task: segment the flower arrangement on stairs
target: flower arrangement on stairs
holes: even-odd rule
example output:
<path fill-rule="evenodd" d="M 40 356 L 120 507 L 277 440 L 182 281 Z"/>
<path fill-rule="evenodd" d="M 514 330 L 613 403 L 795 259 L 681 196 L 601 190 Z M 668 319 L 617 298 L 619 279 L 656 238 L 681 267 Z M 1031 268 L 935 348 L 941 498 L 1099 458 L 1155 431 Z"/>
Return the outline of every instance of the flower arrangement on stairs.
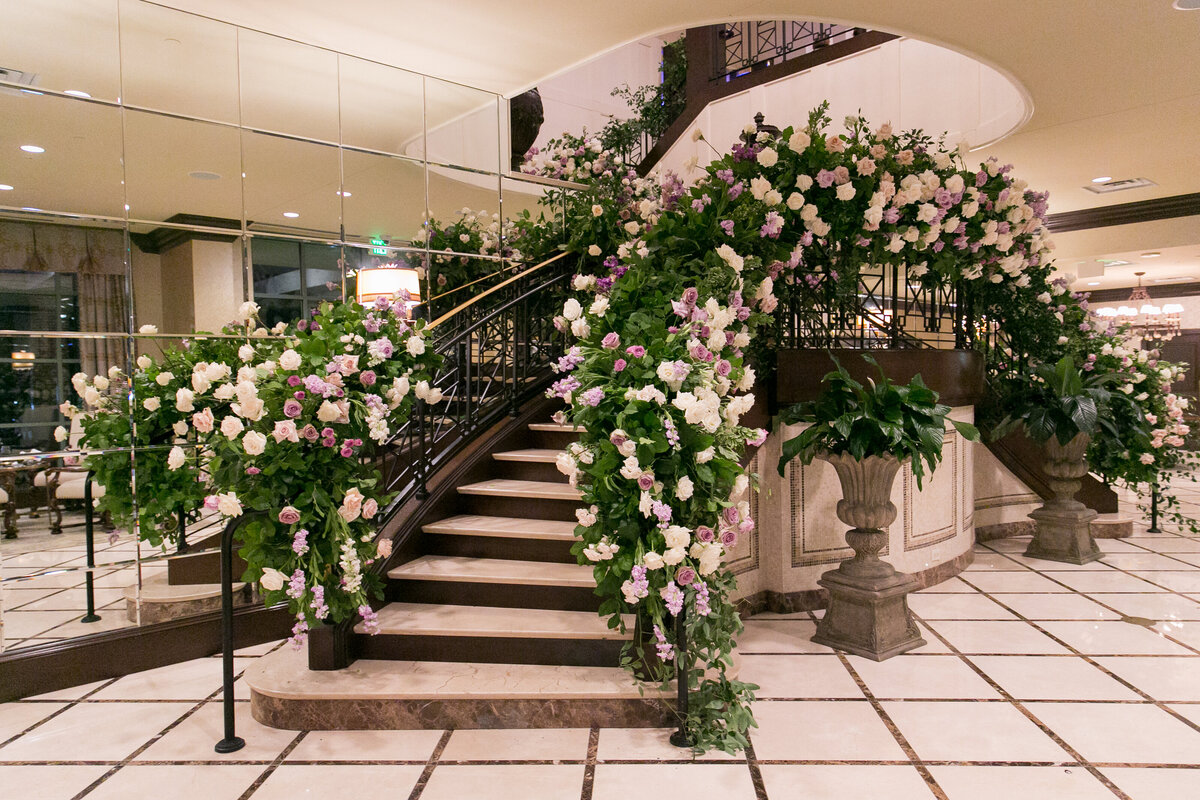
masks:
<path fill-rule="evenodd" d="M 411 412 L 415 398 L 438 403 L 441 393 L 428 385 L 441 358 L 425 345 L 424 322 L 404 320 L 405 303 L 382 298 L 372 305 L 323 303 L 312 318 L 268 331 L 257 324 L 257 305 L 243 305 L 243 321 L 225 327 L 225 338 L 198 337 L 166 351 L 159 360 L 142 354 L 131 377 L 114 368 L 107 376 L 75 376 L 75 383 L 89 410 L 65 409 L 82 417 L 84 448 L 129 447 L 130 420 L 136 425 L 138 525 L 144 539 L 158 544 L 178 508 L 193 512 L 202 505 L 232 519 L 251 509 L 266 515 L 241 526 L 241 554 L 250 566 L 243 579 L 262 583 L 268 604 L 286 599 L 296 618 L 292 641 L 299 646 L 311 624 L 361 617 L 370 628 L 375 617 L 369 601 L 378 595 L 379 579 L 366 566 L 390 553 L 390 539 L 377 540 L 376 517 L 392 498 L 382 485 L 375 456 Z M 133 519 L 129 453 L 101 453 L 88 456 L 87 463 L 107 491 L 97 504 L 127 526 Z M 136 402 L 127 406 L 128 386 Z"/>

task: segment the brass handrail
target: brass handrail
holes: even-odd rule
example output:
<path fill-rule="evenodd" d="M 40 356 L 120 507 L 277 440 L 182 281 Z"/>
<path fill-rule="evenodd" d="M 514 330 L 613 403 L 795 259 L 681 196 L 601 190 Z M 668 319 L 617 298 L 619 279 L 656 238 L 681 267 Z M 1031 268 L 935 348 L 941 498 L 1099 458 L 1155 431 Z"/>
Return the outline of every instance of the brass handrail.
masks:
<path fill-rule="evenodd" d="M 440 300 L 462 290 L 482 281 L 492 278 L 507 271 L 511 267 L 504 267 L 494 272 L 471 281 L 465 284 L 456 287 L 440 294 L 431 296 L 430 301 L 435 300 Z"/>
<path fill-rule="evenodd" d="M 516 281 L 557 261 L 569 255 L 569 252 L 563 252 L 513 276 L 466 301 L 447 312 L 426 326 L 426 330 L 432 329 L 445 322 L 452 317 L 495 292 Z"/>

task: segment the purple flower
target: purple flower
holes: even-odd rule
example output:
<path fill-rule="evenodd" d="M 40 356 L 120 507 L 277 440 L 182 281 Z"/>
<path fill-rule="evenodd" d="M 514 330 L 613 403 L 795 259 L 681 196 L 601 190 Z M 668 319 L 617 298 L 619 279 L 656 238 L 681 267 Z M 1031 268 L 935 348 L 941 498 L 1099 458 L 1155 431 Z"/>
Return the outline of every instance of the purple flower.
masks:
<path fill-rule="evenodd" d="M 676 571 L 675 578 L 675 582 L 682 586 L 688 585 L 694 582 L 697 576 L 695 571 L 692 567 L 684 566 Z"/>
<path fill-rule="evenodd" d="M 299 386 L 302 382 L 301 378 L 297 375 L 292 375 L 288 377 L 287 382 L 289 386 L 294 387 Z"/>
<path fill-rule="evenodd" d="M 688 287 L 683 291 L 682 298 L 683 302 L 693 307 L 697 302 L 699 293 L 696 287 Z"/>
<path fill-rule="evenodd" d="M 888 224 L 896 224 L 901 216 L 899 210 L 894 207 L 889 207 L 884 212 L 883 217 L 883 221 Z"/>
<path fill-rule="evenodd" d="M 319 432 L 312 424 L 308 424 L 299 432 L 307 441 L 312 442 L 316 441 L 320 436 Z"/>
<path fill-rule="evenodd" d="M 737 508 L 734 506 L 729 506 L 724 509 L 722 516 L 725 522 L 729 525 L 735 525 L 739 520 L 739 514 Z"/>
<path fill-rule="evenodd" d="M 724 220 L 719 222 L 719 225 L 727 236 L 731 236 L 733 235 L 735 223 L 731 220 Z"/>
<path fill-rule="evenodd" d="M 637 482 L 640 490 L 648 491 L 653 487 L 654 481 L 652 473 L 644 472 L 638 477 Z"/>
<path fill-rule="evenodd" d="M 627 364 L 626 360 L 622 358 L 618 358 L 614 363 L 614 373 L 618 373 L 622 371 L 626 368 Z"/>
<path fill-rule="evenodd" d="M 289 399 L 284 403 L 283 410 L 284 415 L 292 419 L 299 417 L 303 411 L 303 406 L 297 399 Z"/>
<path fill-rule="evenodd" d="M 695 535 L 698 542 L 705 543 L 713 542 L 715 536 L 713 529 L 706 526 L 700 526 L 696 528 Z"/>
<path fill-rule="evenodd" d="M 818 173 L 817 180 L 818 185 L 822 188 L 829 188 L 834 184 L 836 177 L 834 172 L 822 168 Z"/>
<path fill-rule="evenodd" d="M 610 332 L 604 336 L 600 345 L 605 349 L 615 349 L 619 347 L 620 343 L 620 336 L 615 332 Z"/>
<path fill-rule="evenodd" d="M 678 616 L 682 611 L 684 600 L 684 594 L 674 581 L 670 581 L 660 590 L 660 594 L 669 612 L 674 616 Z"/>
<path fill-rule="evenodd" d="M 292 545 L 293 551 L 298 555 L 303 555 L 308 551 L 309 547 L 307 543 L 307 538 L 310 532 L 306 529 L 300 529 L 295 533 Z"/>
<path fill-rule="evenodd" d="M 597 407 L 603 399 L 604 393 L 603 389 L 599 387 L 593 387 L 580 394 L 579 399 L 583 404 L 589 407 Z"/>
<path fill-rule="evenodd" d="M 726 377 L 731 373 L 732 366 L 728 360 L 721 359 L 716 362 L 714 370 L 717 376 Z"/>
<path fill-rule="evenodd" d="M 672 660 L 674 656 L 674 649 L 671 644 L 667 641 L 663 632 L 658 625 L 654 625 L 653 630 L 656 640 L 656 653 L 661 661 L 668 662 Z"/>
<path fill-rule="evenodd" d="M 768 238 L 777 239 L 781 232 L 783 227 L 783 218 L 776 211 L 769 211 L 765 218 L 765 222 L 760 229 L 760 238 Z"/>
<path fill-rule="evenodd" d="M 695 595 L 695 610 L 698 616 L 708 616 L 711 612 L 709 601 L 709 591 L 706 583 L 702 581 L 696 582 Z"/>
<path fill-rule="evenodd" d="M 290 578 L 286 593 L 289 598 L 295 599 L 299 599 L 303 596 L 305 588 L 305 574 L 301 569 L 297 568 Z"/>
<path fill-rule="evenodd" d="M 745 186 L 743 182 L 740 181 L 729 187 L 728 193 L 730 200 L 735 200 L 745 190 Z"/>
<path fill-rule="evenodd" d="M 372 634 L 378 633 L 379 630 L 376 612 L 368 605 L 363 605 L 358 608 L 358 612 L 362 620 L 367 633 Z"/>
<path fill-rule="evenodd" d="M 626 348 L 625 353 L 635 358 L 642 358 L 645 354 L 645 346 L 635 345 Z"/>
<path fill-rule="evenodd" d="M 721 537 L 721 542 L 727 549 L 736 546 L 738 539 L 738 534 L 736 530 L 732 529 L 722 530 Z"/>
<path fill-rule="evenodd" d="M 362 372 L 361 371 L 359 379 L 361 384 L 365 386 L 370 386 L 375 384 L 377 379 L 376 373 L 372 370 L 366 370 Z"/>
<path fill-rule="evenodd" d="M 652 504 L 652 512 L 660 523 L 660 527 L 665 527 L 672 517 L 672 509 L 669 505 L 660 501 L 654 501 Z M 642 480 L 639 479 L 639 486 Z"/>

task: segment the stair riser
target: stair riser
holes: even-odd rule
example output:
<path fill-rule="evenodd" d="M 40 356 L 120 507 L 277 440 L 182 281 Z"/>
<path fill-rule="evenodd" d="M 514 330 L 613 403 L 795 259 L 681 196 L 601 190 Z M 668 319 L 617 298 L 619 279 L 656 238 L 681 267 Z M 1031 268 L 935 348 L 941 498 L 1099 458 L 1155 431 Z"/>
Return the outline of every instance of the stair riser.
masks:
<path fill-rule="evenodd" d="M 424 533 L 421 550 L 425 554 L 450 556 L 562 563 L 577 563 L 575 557 L 569 552 L 573 542 L 563 541 L 480 536 L 453 535 Z"/>
<path fill-rule="evenodd" d="M 565 450 L 571 444 L 578 441 L 579 434 L 572 432 L 538 431 L 529 430 L 526 447 L 561 450 Z"/>
<path fill-rule="evenodd" d="M 504 478 L 559 483 L 567 483 L 567 477 L 559 471 L 554 463 L 536 462 L 525 462 L 501 460 L 495 460 L 495 474 Z"/>
<path fill-rule="evenodd" d="M 590 587 L 536 586 L 516 584 L 500 584 L 418 580 L 390 580 L 386 589 L 387 601 L 455 605 L 465 604 L 495 607 L 552 609 L 574 611 L 598 611 L 601 600 Z"/>
<path fill-rule="evenodd" d="M 578 500 L 556 500 L 540 498 L 500 497 L 481 495 L 459 494 L 454 509 L 455 514 L 472 514 L 550 520 L 575 521 L 575 511 L 582 503 Z"/>
<path fill-rule="evenodd" d="M 619 656 L 623 642 L 619 640 L 588 640 L 463 636 L 422 636 L 381 634 L 359 637 L 359 657 L 367 659 L 519 664 L 619 667 Z"/>

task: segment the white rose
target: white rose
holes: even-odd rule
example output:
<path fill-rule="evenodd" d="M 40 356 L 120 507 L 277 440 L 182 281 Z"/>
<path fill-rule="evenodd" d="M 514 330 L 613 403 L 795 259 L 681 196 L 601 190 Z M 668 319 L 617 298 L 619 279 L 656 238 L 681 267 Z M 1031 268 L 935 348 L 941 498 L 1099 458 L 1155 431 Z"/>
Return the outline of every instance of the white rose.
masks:
<path fill-rule="evenodd" d="M 176 393 L 176 410 L 186 413 L 194 410 L 194 394 L 191 390 L 184 388 L 180 388 Z"/>
<path fill-rule="evenodd" d="M 589 310 L 591 314 L 600 317 L 604 316 L 608 308 L 609 302 L 608 298 L 604 296 L 600 296 L 594 301 Z"/>
<path fill-rule="evenodd" d="M 281 353 L 278 361 L 280 368 L 290 371 L 298 370 L 301 365 L 302 360 L 300 355 L 293 349 L 289 348 Z"/>
<path fill-rule="evenodd" d="M 572 333 L 578 338 L 586 338 L 590 333 L 590 327 L 585 319 L 580 318 L 573 321 L 571 327 Z"/>
<path fill-rule="evenodd" d="M 662 568 L 664 564 L 664 560 L 662 556 L 655 552 L 651 551 L 646 553 L 643 558 L 643 564 L 647 570 L 653 571 Z"/>
<path fill-rule="evenodd" d="M 787 207 L 793 211 L 796 211 L 802 208 L 805 203 L 805 199 L 803 195 L 797 192 L 792 192 L 787 199 Z"/>
<path fill-rule="evenodd" d="M 681 563 L 686 556 L 686 549 L 682 547 L 668 549 L 663 555 L 662 559 L 665 564 L 670 565 L 675 565 Z"/>
<path fill-rule="evenodd" d="M 173 372 L 166 371 L 158 374 L 155 379 L 156 383 L 161 386 L 165 386 L 169 384 L 174 377 Z"/>
<path fill-rule="evenodd" d="M 838 186 L 836 191 L 836 195 L 839 200 L 847 201 L 854 197 L 856 193 L 855 187 L 850 183 L 846 183 Z"/>
<path fill-rule="evenodd" d="M 181 420 L 173 423 L 173 432 L 178 436 L 183 436 L 187 434 L 188 430 L 188 424 Z"/>
<path fill-rule="evenodd" d="M 778 161 L 778 153 L 770 147 L 766 147 L 758 153 L 756 160 L 759 165 L 765 168 L 773 167 Z"/>
<path fill-rule="evenodd" d="M 53 435 L 56 442 L 63 443 L 68 437 L 68 432 L 66 428 L 62 426 L 57 426 L 54 431 Z"/>
<path fill-rule="evenodd" d="M 239 315 L 241 319 L 248 321 L 256 317 L 259 311 L 259 306 L 252 301 L 246 301 L 239 307 Z"/>
<path fill-rule="evenodd" d="M 639 232 L 640 228 L 639 224 L 635 221 L 631 221 L 625 222 L 624 229 L 628 235 L 635 235 Z"/>
<path fill-rule="evenodd" d="M 690 532 L 686 527 L 678 526 L 670 526 L 663 531 L 666 545 L 669 549 L 686 548 L 690 541 Z"/>
<path fill-rule="evenodd" d="M 715 457 L 715 449 L 711 446 L 696 453 L 696 461 L 701 464 L 709 462 Z"/>
<path fill-rule="evenodd" d="M 766 205 L 771 206 L 779 205 L 783 200 L 781 193 L 771 188 L 763 197 L 763 201 Z"/>
<path fill-rule="evenodd" d="M 157 397 L 150 397 L 143 401 L 143 407 L 150 412 L 155 412 L 161 407 L 161 399 Z"/>
<path fill-rule="evenodd" d="M 337 406 L 328 400 L 324 400 L 318 410 L 317 416 L 320 421 L 328 423 L 335 420 L 339 417 L 340 412 Z"/>
<path fill-rule="evenodd" d="M 591 207 L 591 211 L 594 217 L 598 217 L 603 215 L 603 207 L 598 204 L 595 204 Z"/>
<path fill-rule="evenodd" d="M 601 250 L 599 246 L 595 244 L 589 245 L 588 251 L 589 255 L 593 256 L 597 256 L 601 255 Z"/>
<path fill-rule="evenodd" d="M 266 436 L 253 430 L 246 433 L 242 440 L 245 451 L 248 455 L 255 456 L 263 453 L 267 442 Z"/>
<path fill-rule="evenodd" d="M 796 187 L 802 192 L 807 191 L 813 184 L 813 180 L 811 176 L 806 174 L 798 176 L 796 183 Z"/>
<path fill-rule="evenodd" d="M 789 149 L 798 154 L 808 148 L 811 142 L 811 138 L 805 131 L 798 131 L 793 133 L 792 137 L 789 139 L 788 144 Z"/>
<path fill-rule="evenodd" d="M 221 433 L 231 440 L 237 437 L 244 429 L 244 425 L 241 420 L 234 416 L 226 416 L 222 421 L 220 427 Z"/>
<path fill-rule="evenodd" d="M 137 365 L 140 369 L 145 370 L 149 368 L 153 363 L 152 359 L 145 355 L 140 355 L 136 361 Z"/>
<path fill-rule="evenodd" d="M 217 495 L 218 501 L 218 511 L 225 516 L 235 517 L 242 515 L 242 507 L 235 493 L 230 492 Z M 281 581 L 280 586 L 283 586 Z"/>
<path fill-rule="evenodd" d="M 281 572 L 272 568 L 266 567 L 259 581 L 263 588 L 269 591 L 277 591 L 281 590 L 287 581 L 286 576 Z"/>
<path fill-rule="evenodd" d="M 202 394 L 208 391 L 211 387 L 211 383 L 205 375 L 200 373 L 194 373 L 192 377 L 192 385 L 193 391 L 199 394 Z"/>
<path fill-rule="evenodd" d="M 91 406 L 98 406 L 102 400 L 102 395 L 93 387 L 89 386 L 85 388 L 82 394 L 85 403 Z"/>
<path fill-rule="evenodd" d="M 101 375 L 98 375 L 94 378 L 93 383 L 96 389 L 102 392 L 108 389 L 110 384 L 109 379 Z"/>
<path fill-rule="evenodd" d="M 406 342 L 406 351 L 412 356 L 420 356 L 425 352 L 426 346 L 423 338 L 416 336 L 410 336 Z"/>
<path fill-rule="evenodd" d="M 186 463 L 186 456 L 183 449 L 178 446 L 174 446 L 169 452 L 167 462 L 169 469 L 173 471 L 178 469 Z"/>
<path fill-rule="evenodd" d="M 572 322 L 578 319 L 582 314 L 582 306 L 576 299 L 570 298 L 564 303 L 563 314 L 564 318 Z"/>
<path fill-rule="evenodd" d="M 139 331 L 140 334 L 152 335 L 158 333 L 158 329 L 155 325 L 148 324 L 140 326 Z"/>
<path fill-rule="evenodd" d="M 254 355 L 254 349 L 252 345 L 247 344 L 240 346 L 238 352 L 239 358 L 243 361 L 250 361 Z"/>

